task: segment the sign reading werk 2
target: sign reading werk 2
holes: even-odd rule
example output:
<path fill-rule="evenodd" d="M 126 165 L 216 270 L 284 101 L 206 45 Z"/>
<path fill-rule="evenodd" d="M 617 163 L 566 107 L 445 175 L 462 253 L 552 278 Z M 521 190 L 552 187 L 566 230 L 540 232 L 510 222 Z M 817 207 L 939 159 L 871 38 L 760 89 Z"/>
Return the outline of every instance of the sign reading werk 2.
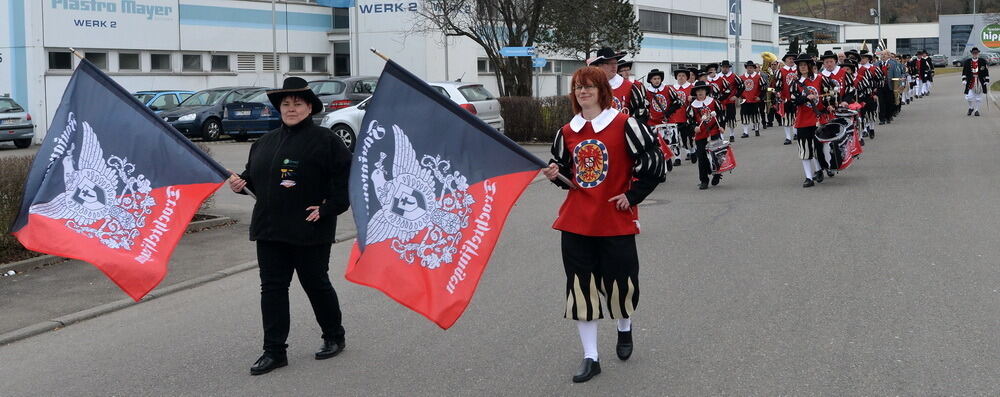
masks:
<path fill-rule="evenodd" d="M 991 48 L 1000 48 L 1000 24 L 991 24 L 984 27 L 981 34 L 981 40 L 986 47 Z"/>
<path fill-rule="evenodd" d="M 51 8 L 56 9 L 70 10 L 89 11 L 138 15 L 144 15 L 148 19 L 152 19 L 157 16 L 165 17 L 169 17 L 176 11 L 176 7 L 143 3 L 133 0 L 121 0 L 120 2 L 110 1 L 86 0 L 50 0 Z"/>

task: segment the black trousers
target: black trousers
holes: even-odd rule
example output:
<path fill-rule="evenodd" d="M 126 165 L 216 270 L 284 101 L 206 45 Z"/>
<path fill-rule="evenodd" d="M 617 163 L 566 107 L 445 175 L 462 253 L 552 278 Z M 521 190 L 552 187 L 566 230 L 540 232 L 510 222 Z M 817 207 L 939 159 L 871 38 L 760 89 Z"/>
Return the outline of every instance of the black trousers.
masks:
<path fill-rule="evenodd" d="M 678 123 L 678 130 L 680 137 L 681 135 L 682 142 L 682 146 L 686 149 L 690 150 L 693 146 L 693 139 L 694 133 L 692 125 L 687 123 Z"/>
<path fill-rule="evenodd" d="M 563 231 L 561 237 L 561 247 L 565 272 L 567 277 L 566 293 L 565 318 L 581 321 L 591 321 L 604 318 L 601 300 L 613 320 L 630 318 L 638 305 L 639 297 L 638 273 L 639 269 L 638 258 L 634 235 L 608 236 L 586 236 Z"/>
<path fill-rule="evenodd" d="M 706 147 L 707 147 L 708 139 L 700 139 L 695 141 L 696 147 L 696 155 L 698 160 L 699 178 L 700 182 L 705 183 L 709 183 L 709 176 L 711 173 L 711 167 L 709 163 Z M 712 138 L 714 139 L 720 139 L 718 135 Z"/>
<path fill-rule="evenodd" d="M 805 160 L 816 159 L 820 166 L 821 170 L 831 169 L 824 153 L 824 144 L 814 137 L 818 127 L 804 127 L 795 129 L 800 148 L 800 159 Z"/>
<path fill-rule="evenodd" d="M 345 333 L 342 323 L 342 316 L 337 295 L 329 279 L 328 272 L 331 244 L 325 244 L 309 246 L 299 246 L 286 243 L 269 241 L 257 241 L 257 252 L 261 283 L 261 303 L 264 337 L 264 350 L 270 352 L 284 353 L 290 325 L 289 302 L 289 288 L 293 273 L 298 273 L 299 280 L 310 301 L 314 313 L 323 333 L 322 338 L 329 340 L 343 340 Z"/>

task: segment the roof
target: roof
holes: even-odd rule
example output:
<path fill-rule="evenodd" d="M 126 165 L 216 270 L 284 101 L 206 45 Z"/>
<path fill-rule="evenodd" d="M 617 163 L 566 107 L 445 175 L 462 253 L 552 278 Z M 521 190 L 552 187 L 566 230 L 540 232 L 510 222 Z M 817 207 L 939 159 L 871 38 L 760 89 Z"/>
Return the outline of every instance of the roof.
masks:
<path fill-rule="evenodd" d="M 779 14 L 779 21 L 783 18 L 796 20 L 817 23 L 833 25 L 868 25 L 868 24 L 846 21 L 816 18 L 789 15 L 783 14 Z"/>

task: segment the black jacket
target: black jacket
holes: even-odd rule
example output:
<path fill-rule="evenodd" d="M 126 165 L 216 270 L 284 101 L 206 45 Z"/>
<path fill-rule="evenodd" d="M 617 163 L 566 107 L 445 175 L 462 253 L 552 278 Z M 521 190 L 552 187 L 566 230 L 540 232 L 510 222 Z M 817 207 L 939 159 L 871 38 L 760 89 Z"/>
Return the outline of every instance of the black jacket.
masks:
<path fill-rule="evenodd" d="M 294 127 L 283 126 L 264 135 L 251 146 L 246 169 L 240 176 L 247 181 L 247 187 L 258 197 L 253 210 L 250 231 L 250 240 L 276 241 L 299 245 L 329 244 L 333 242 L 336 225 L 336 216 L 349 209 L 348 183 L 351 154 L 341 139 L 333 134 L 331 130 L 315 125 L 309 117 Z M 320 219 L 315 222 L 307 222 L 307 207 L 320 205 Z"/>
<path fill-rule="evenodd" d="M 974 81 L 974 77 L 972 70 L 972 60 L 970 58 L 965 60 L 963 64 L 962 79 L 964 86 L 964 93 L 968 93 L 969 90 L 973 89 L 972 85 L 972 81 Z M 987 92 L 990 82 L 988 64 L 984 58 L 979 58 L 979 71 L 978 69 L 979 80 L 983 92 Z"/>

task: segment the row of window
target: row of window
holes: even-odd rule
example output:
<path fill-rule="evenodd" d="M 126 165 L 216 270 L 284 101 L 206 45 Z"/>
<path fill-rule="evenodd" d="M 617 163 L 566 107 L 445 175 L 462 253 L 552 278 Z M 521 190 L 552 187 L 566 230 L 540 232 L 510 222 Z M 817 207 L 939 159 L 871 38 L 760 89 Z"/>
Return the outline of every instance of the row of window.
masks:
<path fill-rule="evenodd" d="M 702 37 L 723 38 L 727 37 L 727 19 L 703 17 L 657 11 L 639 9 L 640 30 L 659 33 L 700 36 Z M 752 23 L 751 30 L 751 40 L 756 41 L 771 42 L 772 33 L 770 24 Z"/>
<path fill-rule="evenodd" d="M 180 72 L 210 72 L 225 73 L 234 71 L 234 66 L 231 62 L 232 56 L 236 58 L 235 70 L 240 72 L 281 71 L 282 57 L 288 60 L 287 72 L 301 72 L 326 73 L 328 69 L 328 57 L 324 55 L 279 55 L 276 60 L 272 54 L 218 54 L 162 53 L 87 51 L 82 56 L 102 70 L 125 72 L 176 72 L 179 60 Z M 74 65 L 72 52 L 55 50 L 48 52 L 48 70 L 72 70 Z M 117 65 L 112 65 L 111 59 L 117 59 Z M 149 66 L 143 66 L 144 61 Z"/>

